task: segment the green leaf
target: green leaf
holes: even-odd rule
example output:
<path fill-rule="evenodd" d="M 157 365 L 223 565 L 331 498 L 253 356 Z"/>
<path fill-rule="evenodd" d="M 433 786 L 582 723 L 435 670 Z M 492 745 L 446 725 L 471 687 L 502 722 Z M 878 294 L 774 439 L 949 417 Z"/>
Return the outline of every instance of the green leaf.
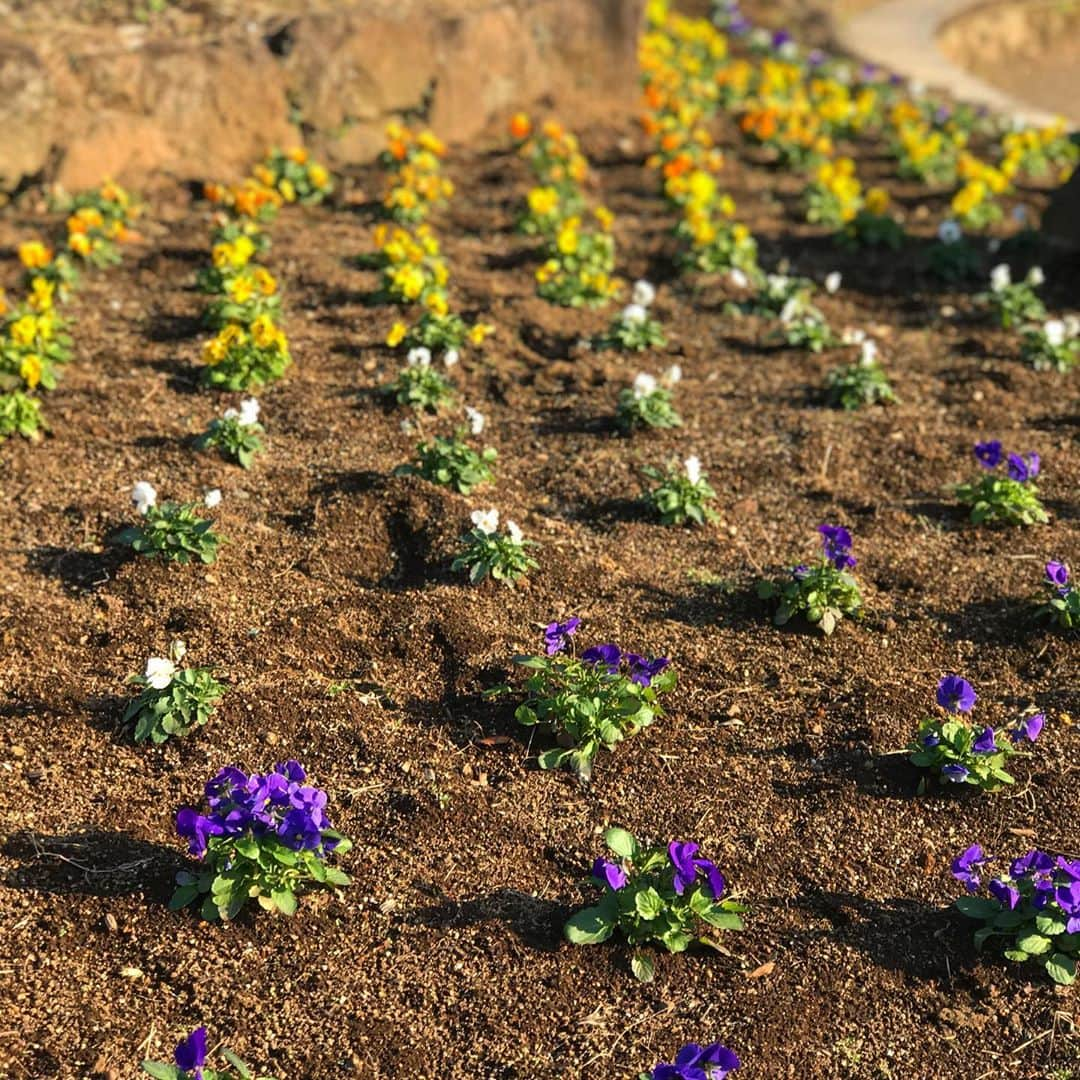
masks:
<path fill-rule="evenodd" d="M 1057 983 L 1061 985 L 1070 985 L 1075 981 L 1077 961 L 1074 957 L 1056 951 L 1045 963 L 1045 968 L 1049 976 Z"/>
<path fill-rule="evenodd" d="M 1029 933 L 1018 936 L 1016 943 L 1019 949 L 1031 955 L 1041 955 L 1049 951 L 1052 947 L 1052 943 L 1050 939 L 1036 933 Z"/>
<path fill-rule="evenodd" d="M 225 1058 L 237 1071 L 240 1080 L 252 1080 L 253 1075 L 247 1065 L 231 1051 L 227 1049 L 222 1049 L 222 1054 Z"/>
<path fill-rule="evenodd" d="M 149 1075 L 157 1080 L 178 1080 L 183 1075 L 177 1066 L 170 1064 L 147 1060 L 142 1061 L 142 1069 Z"/>
<path fill-rule="evenodd" d="M 291 891 L 287 889 L 279 889 L 271 892 L 271 898 L 278 909 L 283 915 L 290 916 L 296 913 L 297 907 L 297 899 L 295 894 Z"/>
<path fill-rule="evenodd" d="M 1054 915 L 1040 914 L 1036 916 L 1035 922 L 1038 932 L 1048 937 L 1052 937 L 1066 933 L 1067 924 L 1065 920 Z"/>
<path fill-rule="evenodd" d="M 744 925 L 738 914 L 714 907 L 709 910 L 700 912 L 700 918 L 711 926 L 719 929 L 736 930 L 742 930 Z"/>
<path fill-rule="evenodd" d="M 1024 963 L 1030 958 L 1028 954 L 1022 950 L 1016 949 L 1004 950 L 1004 956 L 1009 959 L 1020 963 Z"/>
<path fill-rule="evenodd" d="M 644 919 L 650 921 L 654 919 L 664 911 L 664 903 L 658 892 L 651 886 L 636 893 L 634 898 L 636 911 Z"/>
<path fill-rule="evenodd" d="M 592 944 L 606 941 L 613 934 L 614 926 L 611 907 L 599 906 L 583 909 L 571 917 L 565 925 L 564 934 L 568 941 L 574 944 Z"/>
<path fill-rule="evenodd" d="M 558 749 L 552 749 L 543 752 L 538 757 L 538 764 L 540 768 L 545 770 L 558 768 L 569 754 L 569 751 Z"/>
<path fill-rule="evenodd" d="M 198 895 L 200 895 L 200 890 L 196 884 L 184 884 L 174 892 L 168 903 L 169 910 L 174 911 L 180 910 L 195 900 Z"/>
<path fill-rule="evenodd" d="M 636 838 L 628 831 L 620 827 L 611 827 L 605 831 L 604 836 L 605 843 L 612 852 L 621 858 L 633 861 L 638 853 L 639 847 Z"/>
<path fill-rule="evenodd" d="M 651 957 L 642 953 L 636 953 L 631 960 L 631 969 L 634 976 L 641 982 L 650 983 L 653 981 L 655 973 L 654 963 Z"/>
<path fill-rule="evenodd" d="M 986 898 L 971 896 L 961 896 L 955 902 L 955 906 L 961 913 L 970 918 L 987 920 L 996 916 L 1001 912 L 1001 906 L 997 901 Z"/>

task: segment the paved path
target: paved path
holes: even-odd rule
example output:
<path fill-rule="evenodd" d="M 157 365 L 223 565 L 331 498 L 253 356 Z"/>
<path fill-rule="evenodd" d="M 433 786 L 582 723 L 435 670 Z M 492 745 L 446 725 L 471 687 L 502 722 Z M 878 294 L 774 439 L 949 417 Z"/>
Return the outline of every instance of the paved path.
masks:
<path fill-rule="evenodd" d="M 885 0 L 843 20 L 837 20 L 835 31 L 838 39 L 845 49 L 857 57 L 880 65 L 927 86 L 944 88 L 958 99 L 987 106 L 1006 115 L 1015 115 L 1032 124 L 1046 124 L 1055 119 L 1053 115 L 1019 100 L 955 65 L 941 52 L 937 40 L 937 30 L 945 21 L 976 5 L 973 0 Z"/>

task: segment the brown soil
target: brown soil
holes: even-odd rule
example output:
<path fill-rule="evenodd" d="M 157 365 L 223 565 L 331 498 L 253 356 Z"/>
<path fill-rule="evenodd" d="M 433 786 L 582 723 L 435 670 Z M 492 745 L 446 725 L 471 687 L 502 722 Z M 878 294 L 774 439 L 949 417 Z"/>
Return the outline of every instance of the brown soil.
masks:
<path fill-rule="evenodd" d="M 457 374 L 465 399 L 486 411 L 500 456 L 497 487 L 468 499 L 392 473 L 416 441 L 375 396 L 399 363 L 380 343 L 396 313 L 362 302 L 374 279 L 345 262 L 371 245 L 361 202 L 378 178 L 358 172 L 339 206 L 282 214 L 269 261 L 285 285 L 295 369 L 263 395 L 269 450 L 249 473 L 191 450 L 190 441 L 233 398 L 199 390 L 196 269 L 206 261 L 208 211 L 183 196 L 153 205 L 146 243 L 117 270 L 89 278 L 72 306 L 79 354 L 47 405 L 54 435 L 41 445 L 4 445 L 0 585 L 2 760 L 0 920 L 1 1074 L 12 1078 L 134 1076 L 143 1053 L 167 1058 L 178 1035 L 200 1024 L 259 1068 L 283 1078 L 444 1076 L 466 1078 L 625 1077 L 668 1057 L 685 1041 L 719 1038 L 745 1057 L 744 1077 L 1044 1078 L 1076 1060 L 1075 997 L 970 946 L 972 926 L 946 909 L 957 893 L 947 863 L 970 841 L 1006 855 L 1035 843 L 1077 855 L 1077 641 L 1025 623 L 1046 557 L 1080 560 L 1080 424 L 1075 383 L 1021 365 L 1014 336 L 987 329 L 967 292 L 943 291 L 918 270 L 920 240 L 904 255 L 842 255 L 786 210 L 798 182 L 733 157 L 726 178 L 771 267 L 782 258 L 818 279 L 839 266 L 845 288 L 822 303 L 834 324 L 866 326 L 880 341 L 902 403 L 849 416 L 818 407 L 813 396 L 834 357 L 761 346 L 756 325 L 722 315 L 723 287 L 672 276 L 669 214 L 654 193 L 635 136 L 602 130 L 586 136 L 601 195 L 616 211 L 622 271 L 656 280 L 671 347 L 640 359 L 573 348 L 610 316 L 551 309 L 533 296 L 530 245 L 511 231 L 527 180 L 505 149 L 454 151 L 449 165 L 460 194 L 440 222 L 461 308 L 498 325 L 491 347 Z M 172 818 L 221 764 L 263 767 L 295 755 L 330 792 L 334 820 L 357 844 L 344 863 L 355 883 L 340 897 L 309 895 L 293 920 L 252 914 L 223 929 L 165 909 L 173 874 L 185 861 Z M 507 705 L 484 702 L 480 691 L 510 676 L 509 656 L 538 646 L 538 625 L 574 612 L 586 620 L 582 637 L 670 655 L 681 678 L 667 719 L 598 762 L 592 785 L 539 771 Z M 560 940 L 561 923 L 593 893 L 582 882 L 611 822 L 656 839 L 696 838 L 751 906 L 745 933 L 724 936 L 725 954 L 658 956 L 655 984 L 636 984 L 623 945 L 576 949 Z M 983 798 L 914 797 L 915 778 L 889 753 L 906 743 L 944 670 L 961 670 L 979 689 L 981 717 L 1000 721 L 1035 703 L 1051 718 L 1015 793 Z M 773 628 L 754 581 L 812 553 L 819 521 L 851 526 L 870 614 L 829 639 Z M 210 726 L 158 751 L 134 747 L 119 728 L 126 678 L 180 634 L 197 662 L 218 664 L 232 688 Z M 108 545 L 138 478 L 179 499 L 220 485 L 224 554 L 211 569 L 154 565 Z M 942 489 L 972 474 L 971 443 L 990 435 L 1042 454 L 1052 526 L 1023 532 L 971 528 Z M 492 503 L 539 540 L 541 569 L 521 591 L 467 586 L 447 566 L 471 508 Z M 724 524 L 699 531 L 664 529 L 638 508 L 639 466 L 699 453 L 719 493 Z M 609 422 L 620 386 L 678 360 L 684 430 L 623 440 Z M 9 245 L 50 220 L 25 200 L 0 215 L 0 243 Z M 917 223 L 945 202 L 894 186 Z M 1054 305 L 1069 270 L 1044 256 Z M 886 168 L 878 148 L 862 147 L 864 175 Z"/>

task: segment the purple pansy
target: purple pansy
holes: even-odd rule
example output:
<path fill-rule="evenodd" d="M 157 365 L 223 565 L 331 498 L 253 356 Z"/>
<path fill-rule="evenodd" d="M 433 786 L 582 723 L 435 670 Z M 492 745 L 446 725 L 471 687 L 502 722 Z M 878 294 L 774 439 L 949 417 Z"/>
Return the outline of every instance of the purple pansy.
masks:
<path fill-rule="evenodd" d="M 1030 716 L 1021 718 L 1010 732 L 1010 736 L 1013 742 L 1027 741 L 1032 743 L 1036 741 L 1045 723 L 1045 714 L 1038 713 Z"/>
<path fill-rule="evenodd" d="M 653 678 L 660 674 L 671 663 L 667 657 L 661 657 L 650 660 L 638 654 L 628 653 L 625 658 L 631 669 L 631 681 L 645 687 L 650 686 Z"/>
<path fill-rule="evenodd" d="M 619 864 L 611 862 L 599 856 L 595 861 L 592 870 L 592 877 L 604 882 L 608 887 L 614 891 L 620 890 L 627 884 L 628 878 L 627 874 Z"/>
<path fill-rule="evenodd" d="M 602 665 L 606 667 L 608 672 L 612 674 L 618 672 L 622 656 L 620 649 L 614 644 L 609 643 L 593 646 L 583 652 L 581 657 L 583 661 L 596 665 Z"/>
<path fill-rule="evenodd" d="M 856 559 L 851 556 L 852 539 L 848 530 L 842 526 L 823 524 L 818 527 L 818 531 L 822 538 L 825 557 L 840 571 L 856 566 Z"/>
<path fill-rule="evenodd" d="M 1011 910 L 1015 909 L 1020 900 L 1020 892 L 1012 883 L 998 879 L 992 879 L 988 884 L 988 890 L 1001 904 Z"/>
<path fill-rule="evenodd" d="M 668 854 L 673 867 L 673 887 L 676 894 L 680 896 L 689 888 L 693 887 L 697 880 L 699 871 L 704 873 L 714 899 L 719 901 L 726 888 L 725 878 L 710 860 L 694 858 L 700 848 L 697 843 L 672 841 L 668 847 Z"/>
<path fill-rule="evenodd" d="M 551 657 L 564 650 L 570 642 L 570 638 L 576 633 L 580 625 L 580 618 L 572 617 L 563 622 L 555 621 L 547 625 L 544 632 L 546 654 Z"/>
<path fill-rule="evenodd" d="M 980 465 L 987 469 L 996 469 L 1002 458 L 1002 444 L 1000 440 L 991 440 L 974 444 L 973 452 Z"/>
<path fill-rule="evenodd" d="M 952 861 L 951 868 L 952 876 L 966 887 L 969 892 L 976 892 L 980 883 L 979 871 L 987 859 L 980 844 L 973 844 Z"/>
<path fill-rule="evenodd" d="M 944 779 L 954 783 L 962 783 L 969 777 L 969 770 L 964 766 L 957 764 L 948 764 L 942 767 L 941 774 Z"/>
<path fill-rule="evenodd" d="M 651 1080 L 723 1080 L 740 1067 L 740 1060 L 734 1052 L 718 1043 L 714 1043 L 704 1047 L 691 1043 L 683 1047 L 677 1054 L 673 1063 L 660 1063 L 650 1073 Z"/>
<path fill-rule="evenodd" d="M 1066 564 L 1055 560 L 1051 560 L 1045 564 L 1045 572 L 1048 582 L 1053 586 L 1059 589 L 1063 589 L 1067 588 L 1069 581 L 1069 570 Z"/>
<path fill-rule="evenodd" d="M 203 1066 L 206 1060 L 207 1052 L 207 1030 L 204 1026 L 196 1029 L 176 1046 L 174 1053 L 174 1060 L 177 1067 L 184 1072 L 191 1074 L 191 1080 L 203 1080 Z"/>
<path fill-rule="evenodd" d="M 994 753 L 997 749 L 994 730 L 991 726 L 986 726 L 974 741 L 972 747 L 973 753 L 982 754 Z"/>
<path fill-rule="evenodd" d="M 941 744 L 941 738 L 936 732 L 929 732 L 922 738 L 922 746 L 929 748 L 933 748 Z"/>
<path fill-rule="evenodd" d="M 1022 456 L 1013 452 L 1008 455 L 1008 475 L 1013 480 L 1020 483 L 1032 481 L 1039 475 L 1040 463 L 1040 455 L 1034 451 Z"/>
<path fill-rule="evenodd" d="M 949 674 L 942 678 L 939 683 L 936 694 L 937 703 L 951 713 L 965 713 L 970 711 L 976 703 L 977 696 L 971 684 L 961 677 L 955 674 Z"/>

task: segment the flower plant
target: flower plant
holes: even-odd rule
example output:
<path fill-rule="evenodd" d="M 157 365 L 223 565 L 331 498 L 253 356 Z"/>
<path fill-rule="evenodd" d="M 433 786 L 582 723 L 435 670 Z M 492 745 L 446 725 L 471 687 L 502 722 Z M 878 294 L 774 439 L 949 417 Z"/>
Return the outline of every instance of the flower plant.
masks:
<path fill-rule="evenodd" d="M 139 743 L 149 740 L 155 744 L 161 744 L 173 736 L 184 737 L 196 728 L 206 724 L 225 691 L 225 687 L 217 681 L 211 668 L 180 668 L 179 664 L 187 652 L 184 642 L 176 639 L 171 643 L 167 657 L 149 657 L 143 675 L 132 676 L 128 681 L 142 689 L 129 703 L 123 715 L 123 724 L 134 724 L 134 740 Z"/>
<path fill-rule="evenodd" d="M 1007 329 L 1022 322 L 1036 321 L 1045 318 L 1046 311 L 1042 301 L 1034 290 L 1045 281 L 1041 268 L 1032 267 L 1023 281 L 1013 283 L 1009 264 L 1002 263 L 992 269 L 990 279 L 990 289 L 977 297 L 990 309 L 1000 327 Z"/>
<path fill-rule="evenodd" d="M 639 1074 L 638 1080 L 724 1080 L 742 1064 L 734 1052 L 717 1042 L 703 1046 L 693 1043 L 688 1044 L 680 1049 L 672 1063 L 659 1063 L 651 1071 Z"/>
<path fill-rule="evenodd" d="M 1023 454 L 1010 453 L 1005 457 L 999 439 L 974 444 L 973 452 L 979 464 L 987 472 L 975 482 L 958 485 L 954 488 L 955 495 L 961 503 L 970 507 L 970 518 L 973 523 L 996 522 L 1012 525 L 1026 525 L 1046 523 L 1049 519 L 1039 499 L 1035 481 L 1040 471 L 1040 456 L 1035 452 Z M 995 472 L 1002 461 L 1006 461 L 1007 475 L 1003 476 Z"/>
<path fill-rule="evenodd" d="M 1038 371 L 1053 370 L 1066 374 L 1080 363 L 1080 319 L 1071 316 L 1065 319 L 1050 319 L 1039 325 L 1022 328 L 1022 357 Z"/>
<path fill-rule="evenodd" d="M 941 678 L 935 698 L 944 713 L 923 719 L 916 736 L 908 748 L 910 763 L 926 770 L 942 784 L 967 784 L 990 792 L 1015 782 L 1004 766 L 1022 745 L 1036 741 L 1046 720 L 1042 713 L 1023 716 L 1001 734 L 1007 737 L 1000 740 L 992 726 L 975 727 L 967 716 L 973 709 L 978 697 L 969 682 L 953 673 Z M 920 792 L 926 789 L 926 779 L 920 783 Z"/>
<path fill-rule="evenodd" d="M 852 364 L 837 367 L 827 372 L 825 380 L 825 397 L 829 405 L 847 410 L 855 410 L 866 405 L 893 403 L 896 399 L 895 394 L 882 367 L 876 347 L 872 341 L 862 341 L 859 360 Z"/>
<path fill-rule="evenodd" d="M 978 273 L 981 263 L 981 258 L 977 249 L 965 236 L 960 224 L 955 219 L 948 219 L 938 227 L 936 243 L 931 244 L 926 253 L 928 270 L 941 280 L 952 283 L 972 278 Z"/>
<path fill-rule="evenodd" d="M 1011 862 L 1007 873 L 986 882 L 987 896 L 964 895 L 956 899 L 955 906 L 962 914 L 983 924 L 974 934 L 976 947 L 980 950 L 990 938 L 1005 938 L 1004 957 L 1018 963 L 1036 962 L 1056 984 L 1067 986 L 1075 982 L 1080 951 L 1080 862 L 1033 848 Z M 973 895 L 981 888 L 985 864 L 990 861 L 980 845 L 974 843 L 951 863 L 952 875 Z"/>
<path fill-rule="evenodd" d="M 206 1027 L 199 1027 L 183 1039 L 174 1050 L 174 1064 L 149 1060 L 142 1061 L 143 1071 L 156 1080 L 275 1080 L 270 1076 L 256 1076 L 246 1064 L 227 1048 L 221 1050 L 222 1055 L 232 1068 L 228 1070 L 206 1068 L 208 1056 Z"/>
<path fill-rule="evenodd" d="M 9 436 L 16 434 L 28 439 L 40 438 L 40 431 L 44 424 L 39 400 L 26 394 L 19 390 L 13 390 L 5 393 L 0 393 L 0 443 Z"/>
<path fill-rule="evenodd" d="M 846 223 L 834 237 L 836 243 L 842 248 L 857 249 L 868 247 L 884 247 L 897 252 L 903 247 L 906 238 L 903 227 L 889 212 L 889 196 L 882 188 L 872 188 L 867 191 L 863 207 L 856 213 L 853 219 Z"/>
<path fill-rule="evenodd" d="M 610 231 L 611 214 L 600 206 L 594 213 L 599 224 L 598 228 L 585 228 L 578 217 L 567 218 L 561 225 L 553 241 L 548 258 L 536 271 L 537 295 L 552 303 L 569 307 L 599 307 L 609 302 L 622 286 L 620 280 L 613 276 L 615 265 L 615 241 Z"/>
<path fill-rule="evenodd" d="M 783 625 L 801 613 L 810 624 L 819 626 L 829 636 L 844 616 L 855 616 L 861 611 L 863 604 L 858 584 L 849 572 L 858 562 L 851 553 L 853 541 L 848 530 L 842 526 L 823 524 L 817 529 L 822 541 L 822 553 L 816 563 L 801 564 L 791 569 L 789 577 L 779 582 L 766 580 L 758 583 L 757 592 L 762 599 L 779 598 L 780 603 L 774 617 L 775 625 Z"/>
<path fill-rule="evenodd" d="M 1070 572 L 1068 566 L 1063 562 L 1052 560 L 1045 564 L 1044 584 L 1049 594 L 1045 603 L 1035 611 L 1036 617 L 1056 623 L 1062 629 L 1080 628 L 1080 591 L 1070 580 Z"/>
<path fill-rule="evenodd" d="M 490 446 L 478 451 L 467 443 L 465 429 L 459 428 L 451 438 L 437 436 L 431 440 L 419 443 L 416 448 L 417 462 L 401 465 L 394 471 L 398 475 L 418 475 L 433 483 L 452 487 L 462 494 L 467 495 L 476 487 L 494 481 L 494 474 L 491 467 L 497 458 L 497 451 Z"/>
<path fill-rule="evenodd" d="M 525 685 L 530 697 L 516 709 L 515 717 L 523 726 L 540 726 L 554 737 L 559 746 L 539 754 L 538 763 L 543 770 L 566 766 L 584 781 L 590 779 L 596 756 L 601 748 L 611 751 L 622 741 L 665 715 L 658 698 L 673 688 L 677 680 L 667 657 L 650 658 L 634 653 L 625 653 L 612 643 L 591 646 L 578 656 L 568 647 L 581 622 L 575 617 L 548 625 L 545 632 L 545 656 L 515 656 L 514 662 L 531 671 Z"/>
<path fill-rule="evenodd" d="M 691 456 L 684 462 L 681 472 L 675 465 L 668 465 L 664 471 L 648 465 L 642 471 L 645 477 L 656 484 L 646 495 L 647 500 L 659 516 L 662 523 L 668 525 L 701 525 L 717 520 L 717 514 L 708 504 L 716 498 L 716 492 L 708 483 L 706 474 L 702 471 L 700 461 L 696 456 Z"/>
<path fill-rule="evenodd" d="M 696 940 L 709 944 L 700 928 L 702 924 L 718 930 L 741 930 L 745 906 L 725 896 L 726 881 L 713 862 L 698 856 L 698 843 L 674 841 L 665 846 L 646 847 L 627 830 L 615 827 L 605 831 L 605 843 L 615 859 L 598 858 L 593 866 L 592 880 L 604 890 L 598 905 L 578 911 L 566 924 L 564 934 L 574 944 L 604 943 L 618 930 L 635 949 L 645 944 L 658 943 L 673 953 L 683 952 Z M 652 981 L 654 969 L 650 955 L 638 951 L 630 962 L 634 975 L 642 981 Z"/>
<path fill-rule="evenodd" d="M 626 435 L 639 428 L 668 429 L 682 425 L 682 419 L 671 403 L 672 390 L 681 378 L 681 369 L 675 364 L 659 379 L 647 373 L 640 373 L 635 377 L 631 386 L 620 391 L 616 411 L 616 424 Z"/>
<path fill-rule="evenodd" d="M 432 362 L 430 350 L 426 347 L 421 346 L 410 349 L 405 367 L 400 369 L 396 379 L 384 388 L 384 392 L 391 397 L 400 405 L 406 405 L 420 412 L 437 413 L 443 406 L 451 403 L 455 397 L 454 389 L 446 377 Z"/>
<path fill-rule="evenodd" d="M 214 563 L 223 538 L 212 531 L 213 523 L 201 517 L 198 512 L 200 504 L 165 502 L 158 506 L 156 489 L 146 482 L 140 482 L 133 487 L 132 499 L 143 520 L 139 525 L 126 528 L 116 535 L 118 542 L 129 545 L 139 554 L 185 564 L 197 559 L 205 564 Z"/>
<path fill-rule="evenodd" d="M 276 279 L 263 267 L 248 263 L 243 269 L 224 278 L 219 289 L 204 313 L 204 323 L 210 328 L 219 330 L 232 322 L 244 327 L 250 327 L 260 316 L 272 321 L 280 316 L 281 302 Z"/>
<path fill-rule="evenodd" d="M 634 284 L 631 302 L 614 319 L 606 332 L 595 339 L 594 344 L 597 349 L 616 349 L 624 351 L 643 351 L 650 348 L 665 346 L 666 340 L 661 323 L 652 316 L 650 308 L 655 296 L 655 290 L 649 282 L 642 280 Z"/>
<path fill-rule="evenodd" d="M 251 390 L 278 380 L 292 363 L 285 334 L 267 314 L 257 317 L 247 329 L 234 323 L 224 326 L 218 334 L 204 345 L 202 356 L 204 366 L 203 381 L 216 388 L 237 391 Z"/>
<path fill-rule="evenodd" d="M 451 565 L 452 571 L 468 571 L 470 582 L 476 584 L 488 577 L 511 587 L 539 564 L 527 553 L 527 548 L 536 546 L 534 542 L 523 538 L 522 532 L 517 523 L 507 520 L 505 533 L 499 533 L 499 512 L 495 509 L 472 511 L 471 518 L 474 527 L 460 539 L 465 549 L 455 557 Z"/>
<path fill-rule="evenodd" d="M 305 147 L 294 146 L 285 151 L 276 147 L 269 152 L 263 162 L 254 169 L 254 176 L 268 187 L 276 189 L 287 203 L 317 204 L 333 191 L 333 183 L 327 168 L 311 159 Z"/>
<path fill-rule="evenodd" d="M 252 898 L 264 909 L 291 916 L 297 909 L 297 895 L 314 886 L 338 887 L 350 883 L 347 875 L 327 862 L 328 855 L 347 853 L 352 843 L 332 828 L 325 812 L 327 793 L 306 783 L 306 772 L 297 761 L 279 763 L 268 774 L 246 773 L 232 766 L 221 770 L 205 785 L 207 815 L 187 807 L 177 813 L 176 826 L 179 836 L 189 842 L 189 853 L 202 861 L 205 868 L 196 874 L 185 871 L 176 875 L 178 887 L 170 901 L 171 910 L 178 910 L 200 899 L 203 918 L 232 920 Z"/>
<path fill-rule="evenodd" d="M 239 409 L 227 408 L 221 418 L 215 418 L 195 443 L 198 450 L 217 449 L 225 459 L 236 461 L 244 470 L 250 468 L 255 455 L 264 449 L 260 436 L 266 432 L 258 420 L 260 406 L 256 398 L 248 398 L 241 401 Z"/>

